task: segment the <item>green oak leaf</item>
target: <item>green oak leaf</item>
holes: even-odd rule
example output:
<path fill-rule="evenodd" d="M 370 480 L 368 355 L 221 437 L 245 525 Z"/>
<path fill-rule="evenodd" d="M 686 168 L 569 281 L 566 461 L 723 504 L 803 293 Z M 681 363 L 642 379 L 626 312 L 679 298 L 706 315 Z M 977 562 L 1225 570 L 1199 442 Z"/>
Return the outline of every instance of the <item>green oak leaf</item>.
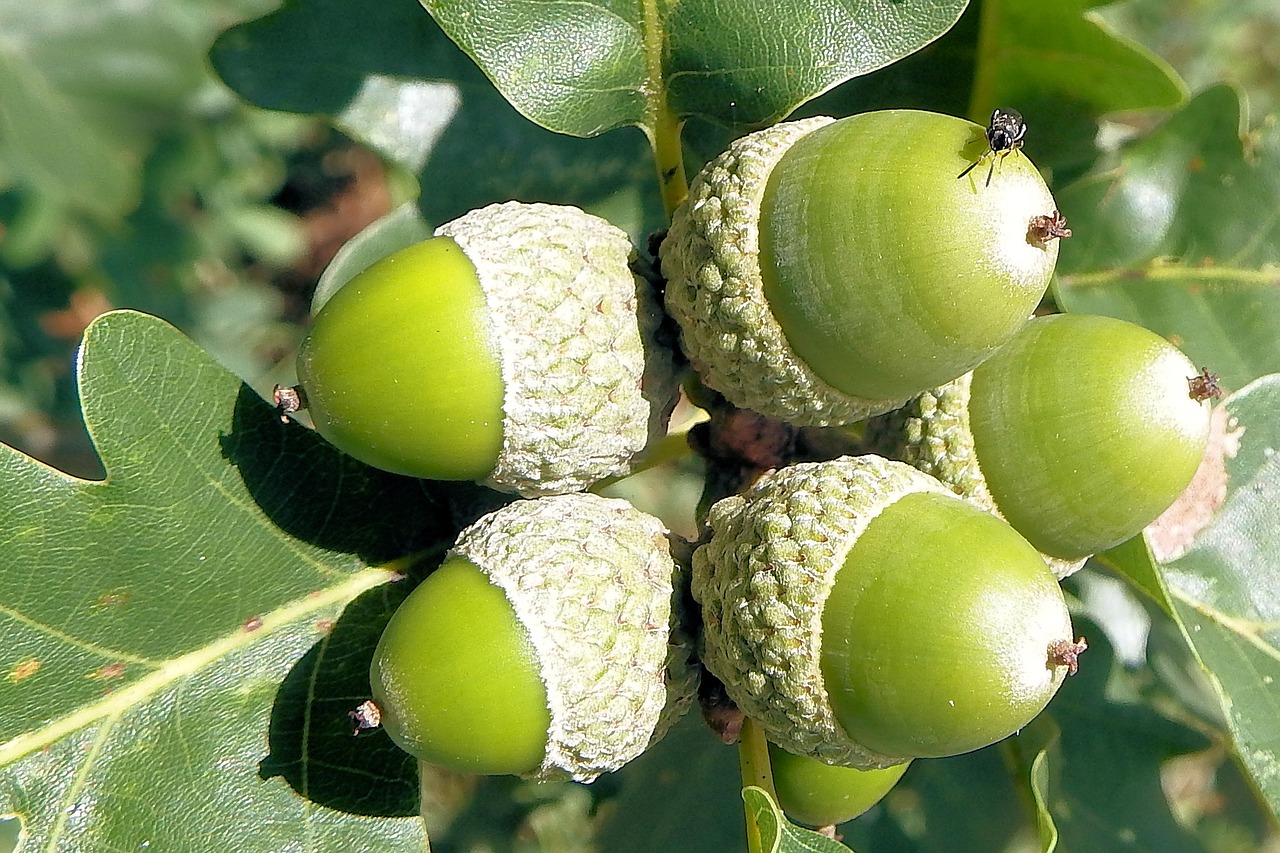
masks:
<path fill-rule="evenodd" d="M 437 553 L 456 529 L 450 498 L 423 482 L 374 472 L 328 446 L 308 429 L 281 422 L 269 405 L 170 326 L 144 314 L 116 312 L 100 316 L 87 330 L 77 366 L 84 417 L 108 475 L 104 481 L 77 480 L 0 445 L 0 815 L 21 817 L 29 848 L 86 851 L 155 849 L 278 851 L 304 844 L 311 850 L 421 850 L 424 840 L 418 805 L 417 767 L 378 731 L 353 739 L 347 713 L 366 696 L 368 664 L 379 627 L 410 584 L 397 582 L 407 553 Z"/>
<path fill-rule="evenodd" d="M 1105 565 L 1122 575 L 1135 587 L 1141 591 L 1168 616 L 1174 617 L 1173 608 L 1164 579 L 1152 555 L 1144 534 L 1140 533 L 1094 557 Z"/>
<path fill-rule="evenodd" d="M 1052 4 L 1027 0 L 982 0 L 977 66 L 970 118 L 985 120 L 996 106 L 1015 105 L 1029 117 L 1069 107 L 1083 107 L 1093 114 L 1124 110 L 1171 107 L 1183 102 L 1187 90 L 1171 67 L 1154 53 L 1111 30 L 1092 10 L 1113 0 L 1061 0 Z"/>
<path fill-rule="evenodd" d="M 1050 760 L 1048 751 L 1042 751 L 1036 755 L 1032 765 L 1030 779 L 1035 805 L 1037 828 L 1039 835 L 1041 853 L 1055 853 L 1058 841 L 1058 833 L 1049 809 L 1050 783 Z"/>
<path fill-rule="evenodd" d="M 1013 848 L 1014 839 L 1031 831 L 1023 804 L 1026 784 L 1011 773 L 1001 744 L 941 760 L 916 760 L 884 800 L 865 814 L 839 827 L 847 842 L 860 851 L 904 853 L 985 853 Z"/>
<path fill-rule="evenodd" d="M 1099 10 L 1109 23 L 1119 31 L 1138 39 L 1170 62 L 1195 92 L 1226 79 L 1242 86 L 1252 107 L 1264 114 L 1280 109 L 1280 88 L 1276 84 L 1277 57 L 1263 46 L 1273 44 L 1280 27 L 1280 5 L 1271 0 L 1240 0 L 1230 3 L 1207 3 L 1202 0 L 1129 0 Z"/>
<path fill-rule="evenodd" d="M 224 81 L 244 99 L 269 109 L 330 115 L 340 128 L 417 177 L 423 191 L 418 203 L 426 221 L 435 225 L 487 204 L 514 199 L 576 205 L 609 219 L 638 238 L 662 221 L 661 203 L 652 191 L 654 176 L 651 153 L 642 134 L 630 130 L 603 140 L 583 140 L 551 132 L 524 119 L 497 91 L 415 0 L 292 0 L 273 13 L 228 29 L 215 41 L 209 57 Z M 325 44 L 324 58 L 317 57 L 316 44 Z"/>
<path fill-rule="evenodd" d="M 1161 785 L 1161 766 L 1169 758 L 1205 749 L 1211 744 L 1202 733 L 1158 714 L 1115 659 L 1111 645 L 1097 625 L 1077 615 L 1072 618 L 1078 633 L 1086 637 L 1090 648 L 1081 656 L 1079 673 L 1067 679 L 1047 710 L 1060 732 L 1060 741 L 1051 747 L 1053 777 L 1048 800 L 1062 850 L 1113 853 L 1134 850 L 1135 839 L 1146 849 L 1177 853 L 1206 853 L 1205 844 L 1176 820 Z"/>
<path fill-rule="evenodd" d="M 1163 566 L 1173 603 L 1190 642 L 1205 666 L 1218 693 L 1237 755 L 1273 814 L 1280 817 L 1280 670 L 1280 542 L 1275 533 L 1280 530 L 1280 438 L 1280 374 L 1263 378 L 1232 395 L 1225 403 L 1240 449 L 1227 462 L 1227 492 L 1225 502 L 1185 554 Z"/>
<path fill-rule="evenodd" d="M 1219 374 L 1225 387 L 1235 389 L 1280 367 L 1280 224 L 1280 130 L 1272 121 L 1243 136 L 1239 94 L 1225 85 L 1203 91 L 1154 132 L 1123 148 L 1116 164 L 1058 191 L 1055 196 L 1074 233 L 1061 247 L 1054 295 L 1063 309 L 1115 316 L 1142 324 L 1175 342 L 1197 363 Z"/>
<path fill-rule="evenodd" d="M 839 853 L 850 849 L 839 842 L 810 830 L 802 828 L 788 822 L 781 809 L 768 792 L 759 787 L 751 786 L 742 790 L 742 797 L 760 833 L 763 850 L 769 853 Z"/>
<path fill-rule="evenodd" d="M 672 117 L 702 116 L 738 128 L 762 126 L 781 120 L 798 105 L 848 79 L 885 66 L 923 47 L 953 26 L 968 0 L 813 0 L 803 3 L 780 3 L 775 0 L 664 0 L 587 0 L 575 3 L 548 3 L 523 0 L 495 3 L 472 0 L 421 0 L 443 28 L 477 63 L 522 114 L 552 131 L 590 137 L 613 128 L 636 124 L 650 132 Z"/>
<path fill-rule="evenodd" d="M 695 711 L 685 715 L 661 741 L 613 775 L 619 787 L 609 809 L 603 813 L 596 832 L 600 850 L 615 853 L 647 853 L 664 850 L 731 850 L 741 843 L 743 832 L 743 810 L 739 796 L 741 781 L 737 749 L 718 740 Z M 671 808 L 671 803 L 681 803 L 681 808 Z"/>
<path fill-rule="evenodd" d="M 1058 768 L 1061 758 L 1060 747 L 1061 731 L 1049 714 L 1042 714 L 1003 744 L 1002 748 L 1012 770 L 1025 779 L 1034 811 L 1034 817 L 1039 840 L 1040 853 L 1054 853 L 1058 843 L 1058 831 L 1052 814 L 1051 797 L 1055 794 L 1060 783 Z"/>

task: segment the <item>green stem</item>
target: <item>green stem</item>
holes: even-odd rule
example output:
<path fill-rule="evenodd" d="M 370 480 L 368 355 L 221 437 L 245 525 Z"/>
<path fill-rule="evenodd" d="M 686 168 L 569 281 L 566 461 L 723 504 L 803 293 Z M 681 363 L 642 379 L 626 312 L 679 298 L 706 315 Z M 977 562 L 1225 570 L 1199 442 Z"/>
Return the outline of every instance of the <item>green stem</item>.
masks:
<path fill-rule="evenodd" d="M 655 159 L 664 206 L 668 219 L 689 194 L 680 138 L 681 123 L 665 109 L 664 103 L 664 109 L 657 117 L 651 140 L 655 154 Z"/>
<path fill-rule="evenodd" d="M 671 112 L 666 98 L 667 90 L 662 64 L 664 34 L 658 0 L 643 0 L 644 42 L 647 77 L 645 85 L 647 100 L 645 129 L 653 149 L 663 202 L 668 219 L 688 194 L 682 147 L 680 138 L 682 121 Z"/>
<path fill-rule="evenodd" d="M 1109 285 L 1117 283 L 1151 281 L 1162 282 L 1167 281 L 1197 283 L 1206 282 L 1266 286 L 1280 285 L 1280 275 L 1269 269 L 1254 270 L 1230 266 L 1207 266 L 1199 267 L 1180 264 L 1152 262 L 1145 266 L 1134 268 L 1115 268 L 1083 273 L 1073 273 L 1060 276 L 1061 285 L 1070 288 Z"/>
<path fill-rule="evenodd" d="M 739 738 L 739 755 L 744 789 L 752 786 L 763 788 L 776 802 L 776 793 L 773 783 L 768 752 L 768 743 L 762 732 L 750 718 L 745 718 Z M 750 808 L 744 805 L 749 853 L 763 853 L 763 844 L 758 826 Z"/>
<path fill-rule="evenodd" d="M 996 60 L 996 55 L 999 51 L 997 40 L 1001 0 L 980 0 L 978 36 L 975 48 L 975 69 L 968 114 L 971 120 L 984 126 L 988 123 L 992 110 L 996 107 L 995 98 L 998 80 L 999 64 Z"/>

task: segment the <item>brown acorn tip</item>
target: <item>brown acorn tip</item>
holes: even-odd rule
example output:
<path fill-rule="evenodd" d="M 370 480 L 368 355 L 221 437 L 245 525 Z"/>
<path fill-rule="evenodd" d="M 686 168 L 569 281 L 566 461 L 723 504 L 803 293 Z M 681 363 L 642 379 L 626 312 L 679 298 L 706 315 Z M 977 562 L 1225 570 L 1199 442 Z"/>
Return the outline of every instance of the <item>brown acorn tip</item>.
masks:
<path fill-rule="evenodd" d="M 361 732 L 377 728 L 381 725 L 382 713 L 380 707 L 371 699 L 365 701 L 354 709 L 348 712 L 348 717 L 353 727 L 352 734 L 358 736 Z"/>
<path fill-rule="evenodd" d="M 1075 675 L 1078 670 L 1078 658 L 1089 646 L 1082 635 L 1074 642 L 1067 640 L 1058 640 L 1051 643 L 1048 649 L 1048 663 L 1054 667 L 1064 665 L 1068 667 L 1067 676 Z"/>
<path fill-rule="evenodd" d="M 281 421 L 287 423 L 289 419 L 288 415 L 306 408 L 306 398 L 301 386 L 284 386 L 276 384 L 273 389 L 272 399 L 277 413 Z"/>
<path fill-rule="evenodd" d="M 1217 399 L 1221 397 L 1223 392 L 1219 383 L 1219 375 L 1210 372 L 1208 368 L 1201 368 L 1200 374 L 1188 380 L 1189 390 L 1189 396 L 1198 403 L 1210 399 Z"/>
<path fill-rule="evenodd" d="M 1032 218 L 1029 225 L 1028 234 L 1028 241 L 1033 244 L 1042 246 L 1052 239 L 1063 239 L 1072 237 L 1072 231 L 1067 225 L 1067 219 L 1056 209 L 1049 215 L 1039 215 Z"/>

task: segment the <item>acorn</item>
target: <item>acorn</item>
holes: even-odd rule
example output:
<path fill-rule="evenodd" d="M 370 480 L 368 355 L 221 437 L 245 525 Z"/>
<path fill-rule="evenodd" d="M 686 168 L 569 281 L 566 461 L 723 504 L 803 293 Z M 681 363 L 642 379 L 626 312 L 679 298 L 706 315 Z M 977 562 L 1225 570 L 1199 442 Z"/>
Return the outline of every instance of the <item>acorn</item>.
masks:
<path fill-rule="evenodd" d="M 1165 510 L 1189 484 L 1207 447 L 1210 411 L 1206 397 L 1195 390 L 1200 373 L 1176 347 L 1149 330 L 1115 318 L 1078 314 L 1036 317 L 998 353 L 967 376 L 921 395 L 908 406 L 868 425 L 876 447 L 950 484 L 956 492 L 999 514 L 1046 556 L 1059 578 L 1071 573 L 1089 556 L 1133 537 Z"/>
<path fill-rule="evenodd" d="M 437 229 L 434 237 L 396 252 L 355 276 L 323 305 L 297 357 L 301 396 L 318 431 L 340 449 L 373 466 L 398 473 L 439 480 L 475 480 L 496 489 L 528 497 L 581 490 L 601 479 L 627 473 L 631 459 L 663 431 L 678 389 L 670 351 L 654 340 L 662 314 L 651 286 L 628 267 L 634 252 L 626 234 L 603 220 L 571 207 L 509 202 L 474 211 Z"/>
<path fill-rule="evenodd" d="M 1059 241 L 1036 239 L 1029 223 L 1057 210 L 1051 194 L 1031 162 L 1016 149 L 994 154 L 982 127 L 961 119 L 922 111 L 896 110 L 860 114 L 839 120 L 821 117 L 780 124 L 738 140 L 699 173 L 660 248 L 668 310 L 681 326 L 683 348 L 705 382 L 735 405 L 801 426 L 839 426 L 899 407 L 914 395 L 962 375 L 982 362 L 1020 328 L 1045 293 L 1056 263 Z M 986 156 L 992 157 L 992 180 L 956 173 Z"/>
<path fill-rule="evenodd" d="M 906 763 L 868 770 L 830 765 L 814 759 L 790 753 L 771 743 L 768 747 L 772 776 L 778 804 L 789 819 L 816 827 L 834 826 L 860 816 L 881 800 L 899 782 L 910 763 Z"/>
<path fill-rule="evenodd" d="M 383 727 L 397 745 L 421 760 L 455 771 L 483 774 L 512 774 L 535 780 L 571 779 L 587 782 L 630 761 L 658 740 L 688 707 L 696 690 L 697 672 L 680 618 L 678 573 L 662 523 L 621 500 L 581 493 L 514 502 L 484 517 L 462 532 L 442 563 L 397 608 L 380 639 L 370 668 L 372 693 Z"/>
<path fill-rule="evenodd" d="M 784 750 L 831 764 L 866 769 L 896 765 L 917 757 L 942 757 L 981 748 L 1018 730 L 1043 709 L 1075 662 L 1064 653 L 1076 648 L 1062 593 L 1037 551 L 1002 520 L 954 494 L 946 485 L 903 463 L 866 455 L 790 466 L 764 477 L 745 494 L 718 501 L 709 512 L 711 538 L 693 554 L 692 592 L 703 614 L 702 659 L 741 710 Z"/>

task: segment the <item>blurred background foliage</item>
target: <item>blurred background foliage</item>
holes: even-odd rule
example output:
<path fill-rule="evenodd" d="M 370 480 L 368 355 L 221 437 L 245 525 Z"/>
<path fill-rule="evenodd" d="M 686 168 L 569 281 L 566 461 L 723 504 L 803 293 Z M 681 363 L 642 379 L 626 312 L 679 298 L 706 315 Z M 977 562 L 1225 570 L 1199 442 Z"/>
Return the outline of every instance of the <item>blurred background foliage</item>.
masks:
<path fill-rule="evenodd" d="M 381 161 L 317 117 L 262 110 L 246 105 L 217 79 L 206 57 L 215 36 L 229 26 L 272 10 L 271 0 L 107 0 L 90 4 L 58 0 L 43 4 L 0 3 L 0 440 L 81 477 L 101 474 L 80 420 L 72 374 L 74 350 L 89 320 L 110 308 L 135 308 L 168 319 L 240 376 L 261 379 L 296 347 L 315 281 L 339 245 L 390 208 L 389 189 Z"/>

